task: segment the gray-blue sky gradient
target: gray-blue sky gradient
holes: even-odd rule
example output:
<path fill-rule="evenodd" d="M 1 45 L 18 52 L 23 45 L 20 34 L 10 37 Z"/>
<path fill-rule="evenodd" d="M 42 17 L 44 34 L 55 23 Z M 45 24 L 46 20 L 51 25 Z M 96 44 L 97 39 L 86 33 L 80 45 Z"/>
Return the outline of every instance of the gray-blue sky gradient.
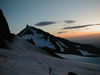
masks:
<path fill-rule="evenodd" d="M 17 33 L 24 28 L 26 24 L 32 25 L 35 26 L 34 24 L 44 21 L 60 21 L 71 20 L 75 20 L 76 25 L 80 25 L 94 23 L 92 24 L 100 23 L 100 0 L 0 0 L 0 8 L 3 10 L 6 17 L 10 26 L 11 31 L 15 33 Z M 56 30 L 64 27 L 61 26 L 64 24 L 61 25 L 57 23 L 56 25 L 54 25 L 50 26 L 56 29 L 54 29 L 53 29 L 47 26 L 45 28 L 41 27 L 43 28 L 41 29 L 48 30 L 48 32 L 59 32 L 54 30 L 57 29 Z M 57 27 L 59 28 L 56 28 Z"/>

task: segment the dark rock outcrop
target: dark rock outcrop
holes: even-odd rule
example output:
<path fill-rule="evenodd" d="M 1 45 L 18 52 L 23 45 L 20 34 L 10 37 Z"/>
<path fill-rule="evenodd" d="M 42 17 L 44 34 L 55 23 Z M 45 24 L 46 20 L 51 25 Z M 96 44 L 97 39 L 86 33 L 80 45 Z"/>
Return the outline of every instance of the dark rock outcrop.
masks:
<path fill-rule="evenodd" d="M 5 46 L 4 40 L 9 40 L 11 36 L 10 30 L 9 29 L 8 24 L 5 18 L 1 9 L 0 10 L 0 48 L 6 47 Z"/>

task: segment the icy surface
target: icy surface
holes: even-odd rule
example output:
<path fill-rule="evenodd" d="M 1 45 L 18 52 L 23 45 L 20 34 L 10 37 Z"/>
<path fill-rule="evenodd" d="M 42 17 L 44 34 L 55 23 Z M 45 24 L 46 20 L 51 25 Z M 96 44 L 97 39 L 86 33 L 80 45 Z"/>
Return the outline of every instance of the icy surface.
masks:
<path fill-rule="evenodd" d="M 84 55 L 95 55 L 91 53 L 90 53 L 87 51 L 86 51 L 79 49 L 79 50 L 82 54 L 82 55 L 86 56 Z"/>
<path fill-rule="evenodd" d="M 56 43 L 60 48 L 61 52 L 64 52 L 64 48 L 62 48 L 62 46 L 58 43 L 60 42 L 56 42 Z"/>
<path fill-rule="evenodd" d="M 67 59 L 76 61 L 81 62 L 86 62 L 84 63 L 88 62 L 87 63 L 99 64 L 100 66 L 100 57 L 93 58 L 91 57 L 85 57 L 76 55 L 68 54 L 63 54 L 57 53 L 55 54 L 61 57 L 64 57 L 62 58 L 69 60 Z"/>
<path fill-rule="evenodd" d="M 7 49 L 0 49 L 0 55 L 5 56 L 7 57 L 5 62 L 4 63 L 0 63 L 0 75 L 49 75 L 50 72 L 50 75 L 67 75 L 68 72 L 74 72 L 79 74 L 77 75 L 94 75 L 95 72 L 97 74 L 95 75 L 100 75 L 100 65 L 91 64 L 78 62 L 72 61 L 71 60 L 67 60 L 56 58 L 54 57 L 49 55 L 45 52 L 39 48 L 36 47 L 22 39 L 18 37 L 15 37 L 14 41 L 12 42 L 14 43 L 11 43 L 7 41 L 7 43 L 10 48 L 9 50 Z M 51 72 L 50 70 L 51 68 Z"/>
<path fill-rule="evenodd" d="M 65 47 L 66 48 L 70 48 L 67 46 L 63 43 L 59 41 L 59 43 Z"/>
<path fill-rule="evenodd" d="M 35 35 L 29 34 L 25 35 L 21 38 L 23 38 L 27 40 L 27 39 L 31 40 L 31 39 L 35 42 L 36 46 L 42 47 L 46 47 L 50 48 L 55 49 L 55 47 L 50 41 L 49 36 L 47 40 L 43 39 L 43 35 L 38 34 L 40 35 L 38 35 L 35 31 L 32 30 L 32 31 L 34 34 Z"/>

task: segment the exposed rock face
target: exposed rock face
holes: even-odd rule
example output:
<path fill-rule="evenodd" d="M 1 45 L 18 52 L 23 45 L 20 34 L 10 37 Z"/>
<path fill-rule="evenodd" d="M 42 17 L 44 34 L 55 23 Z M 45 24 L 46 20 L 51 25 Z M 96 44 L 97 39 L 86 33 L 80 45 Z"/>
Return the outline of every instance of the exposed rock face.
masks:
<path fill-rule="evenodd" d="M 4 42 L 5 38 L 7 40 L 9 40 L 11 35 L 10 32 L 7 21 L 6 20 L 1 9 L 0 10 L 0 47 L 4 47 Z"/>

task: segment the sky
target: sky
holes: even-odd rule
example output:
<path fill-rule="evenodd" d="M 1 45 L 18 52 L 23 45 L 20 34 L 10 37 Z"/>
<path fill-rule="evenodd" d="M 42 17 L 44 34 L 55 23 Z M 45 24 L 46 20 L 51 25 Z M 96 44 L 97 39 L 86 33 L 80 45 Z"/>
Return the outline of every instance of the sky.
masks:
<path fill-rule="evenodd" d="M 7 20 L 12 33 L 18 34 L 16 33 L 18 33 L 23 29 L 25 28 L 27 24 L 41 29 L 54 35 L 57 36 L 65 38 L 74 38 L 82 36 L 93 35 L 93 37 L 96 33 L 96 35 L 100 35 L 100 0 L 0 0 L 0 8 L 2 9 Z"/>

